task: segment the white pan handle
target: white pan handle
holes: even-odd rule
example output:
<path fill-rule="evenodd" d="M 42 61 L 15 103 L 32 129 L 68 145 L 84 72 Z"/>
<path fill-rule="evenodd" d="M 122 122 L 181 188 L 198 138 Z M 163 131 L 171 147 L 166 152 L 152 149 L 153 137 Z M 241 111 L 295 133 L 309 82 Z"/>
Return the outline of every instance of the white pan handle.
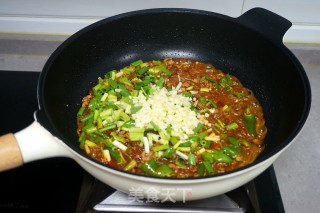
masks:
<path fill-rule="evenodd" d="M 0 137 L 0 171 L 8 170 L 22 165 L 29 162 L 46 158 L 55 157 L 71 157 L 71 153 L 66 147 L 66 145 L 61 142 L 52 135 L 35 120 L 31 125 L 20 131 L 14 134 L 10 133 Z"/>

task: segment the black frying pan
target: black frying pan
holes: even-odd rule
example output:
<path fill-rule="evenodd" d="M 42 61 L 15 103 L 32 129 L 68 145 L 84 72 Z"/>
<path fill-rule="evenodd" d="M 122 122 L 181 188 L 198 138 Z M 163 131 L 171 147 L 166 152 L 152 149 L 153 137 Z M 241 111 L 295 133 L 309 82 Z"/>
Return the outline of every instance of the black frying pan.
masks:
<path fill-rule="evenodd" d="M 70 37 L 54 52 L 45 65 L 41 74 L 38 86 L 38 95 L 39 109 L 36 113 L 36 120 L 54 136 L 61 140 L 63 145 L 76 154 L 75 159 L 82 158 L 94 166 L 101 167 L 101 164 L 91 159 L 80 149 L 76 132 L 76 114 L 80 106 L 82 98 L 96 82 L 98 77 L 103 75 L 108 71 L 121 68 L 140 58 L 145 61 L 167 57 L 180 58 L 189 58 L 212 64 L 220 69 L 237 77 L 244 85 L 252 90 L 263 107 L 268 133 L 265 140 L 266 148 L 254 163 L 236 171 L 242 173 L 249 169 L 257 167 L 282 152 L 295 138 L 303 126 L 309 113 L 311 102 L 311 93 L 309 81 L 303 68 L 297 59 L 284 45 L 282 39 L 285 33 L 292 25 L 289 21 L 269 11 L 256 7 L 237 18 L 233 18 L 211 12 L 186 9 L 157 9 L 137 11 L 119 15 L 105 19 L 87 27 Z M 115 171 L 119 175 L 125 172 Z M 134 178 L 135 175 L 128 175 Z M 109 184 L 114 183 L 103 181 Z"/>

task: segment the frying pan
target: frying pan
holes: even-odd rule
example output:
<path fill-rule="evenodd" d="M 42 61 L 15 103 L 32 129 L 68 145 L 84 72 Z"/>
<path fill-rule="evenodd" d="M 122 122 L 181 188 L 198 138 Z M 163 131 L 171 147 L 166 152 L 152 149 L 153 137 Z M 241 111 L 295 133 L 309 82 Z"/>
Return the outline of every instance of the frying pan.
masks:
<path fill-rule="evenodd" d="M 291 26 L 290 22 L 276 14 L 261 8 L 253 8 L 239 17 L 234 18 L 212 12 L 189 9 L 162 8 L 136 11 L 122 14 L 99 21 L 77 32 L 59 46 L 50 57 L 42 70 L 38 84 L 38 98 L 39 108 L 34 115 L 35 121 L 29 126 L 14 134 L 10 133 L 0 138 L 0 169 L 4 171 L 34 160 L 58 156 L 69 157 L 98 179 L 116 189 L 129 193 L 133 190 L 141 190 L 145 197 L 152 189 L 160 199 L 167 195 L 164 189 L 168 190 L 173 200 L 192 200 L 206 198 L 230 191 L 248 182 L 267 169 L 294 140 L 306 122 L 311 104 L 311 93 L 309 81 L 303 68 L 298 60 L 284 45 L 282 41 L 284 35 Z M 146 61 L 162 59 L 166 57 L 179 58 L 189 58 L 212 64 L 225 72 L 236 76 L 244 85 L 252 90 L 264 109 L 264 114 L 268 131 L 265 141 L 266 147 L 264 151 L 252 164 L 230 172 L 210 177 L 182 179 L 158 178 L 132 174 L 106 166 L 90 158 L 80 149 L 76 132 L 76 114 L 84 97 L 100 76 L 113 69 L 119 69 L 138 59 Z"/>

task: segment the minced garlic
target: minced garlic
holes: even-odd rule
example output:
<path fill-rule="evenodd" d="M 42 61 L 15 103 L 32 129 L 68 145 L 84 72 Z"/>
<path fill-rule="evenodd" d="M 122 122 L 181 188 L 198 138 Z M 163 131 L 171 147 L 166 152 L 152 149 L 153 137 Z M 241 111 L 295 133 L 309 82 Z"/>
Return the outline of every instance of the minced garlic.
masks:
<path fill-rule="evenodd" d="M 178 132 L 189 134 L 193 134 L 193 129 L 197 126 L 200 121 L 198 120 L 195 112 L 190 109 L 191 105 L 191 98 L 183 96 L 182 94 L 178 94 L 176 90 L 168 91 L 165 87 L 161 88 L 155 87 L 155 92 L 147 99 L 140 90 L 138 97 L 133 97 L 133 101 L 134 105 L 142 106 L 142 109 L 136 113 L 132 115 L 133 118 L 137 127 L 143 127 L 147 128 L 151 126 L 151 121 L 158 125 L 162 130 L 166 129 L 170 124 L 173 131 Z"/>

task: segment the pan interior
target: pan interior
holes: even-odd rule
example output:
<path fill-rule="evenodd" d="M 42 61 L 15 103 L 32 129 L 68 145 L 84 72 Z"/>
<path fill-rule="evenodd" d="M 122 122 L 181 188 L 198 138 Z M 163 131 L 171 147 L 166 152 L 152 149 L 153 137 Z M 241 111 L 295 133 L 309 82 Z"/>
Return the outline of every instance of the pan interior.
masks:
<path fill-rule="evenodd" d="M 48 124 L 48 129 L 79 153 L 83 153 L 78 144 L 76 114 L 84 97 L 100 76 L 111 70 L 121 68 L 136 60 L 141 59 L 145 61 L 167 57 L 178 58 L 189 58 L 210 63 L 224 71 L 238 77 L 242 83 L 253 91 L 263 107 L 268 131 L 265 142 L 267 146 L 265 151 L 257 161 L 258 162 L 277 152 L 289 143 L 296 135 L 304 123 L 308 109 L 309 97 L 308 84 L 303 69 L 292 54 L 282 45 L 273 42 L 251 29 L 244 27 L 232 18 L 211 13 L 199 12 L 180 12 L 156 10 L 152 12 L 126 14 L 103 20 L 82 30 L 71 37 L 59 47 L 49 59 L 43 70 L 39 84 L 39 100 L 40 108 L 44 111 Z"/>

